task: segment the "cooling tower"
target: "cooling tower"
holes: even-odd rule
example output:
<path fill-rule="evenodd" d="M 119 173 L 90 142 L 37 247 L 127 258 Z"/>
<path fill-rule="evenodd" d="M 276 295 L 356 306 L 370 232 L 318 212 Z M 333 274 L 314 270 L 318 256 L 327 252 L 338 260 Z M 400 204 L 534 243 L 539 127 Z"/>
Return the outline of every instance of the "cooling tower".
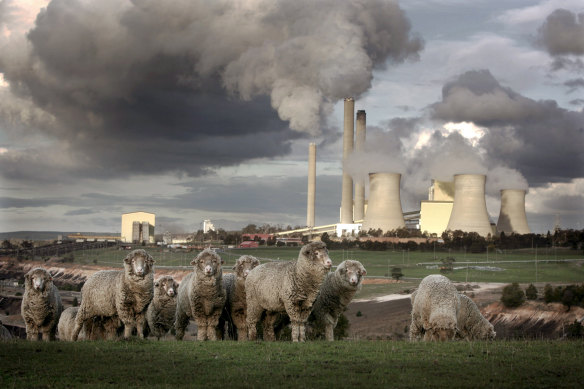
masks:
<path fill-rule="evenodd" d="M 358 110 L 356 116 L 356 127 L 355 146 L 355 150 L 359 152 L 363 151 L 366 137 L 366 112 L 363 110 Z M 365 193 L 365 182 L 355 182 L 355 194 L 354 217 L 354 221 L 364 220 Z"/>
<path fill-rule="evenodd" d="M 307 212 L 307 216 L 306 223 L 307 227 L 314 227 L 315 223 L 315 197 L 316 175 L 316 143 L 309 143 L 308 170 L 308 179 Z"/>
<path fill-rule="evenodd" d="M 354 99 L 350 97 L 344 99 L 344 124 L 343 147 L 343 164 L 353 150 L 354 128 Z M 341 212 L 340 223 L 345 224 L 349 224 L 353 223 L 353 182 L 351 176 L 345 172 L 343 167 L 342 189 L 341 206 Z"/>
<path fill-rule="evenodd" d="M 485 188 L 486 176 L 479 174 L 460 174 L 454 176 L 454 199 L 453 206 L 447 228 L 449 230 L 461 230 L 465 232 L 475 232 L 484 237 L 492 233 L 491 227 L 486 205 L 485 194 Z"/>
<path fill-rule="evenodd" d="M 499 232 L 522 234 L 529 234 L 531 232 L 527 223 L 525 208 L 525 190 L 513 189 L 505 189 L 501 191 L 501 205 L 499 217 L 497 225 L 497 231 Z"/>
<path fill-rule="evenodd" d="M 405 227 L 400 196 L 400 184 L 401 174 L 397 173 L 369 173 L 369 200 L 367 210 L 361 230 L 366 232 L 370 229 L 382 229 L 384 232 Z"/>

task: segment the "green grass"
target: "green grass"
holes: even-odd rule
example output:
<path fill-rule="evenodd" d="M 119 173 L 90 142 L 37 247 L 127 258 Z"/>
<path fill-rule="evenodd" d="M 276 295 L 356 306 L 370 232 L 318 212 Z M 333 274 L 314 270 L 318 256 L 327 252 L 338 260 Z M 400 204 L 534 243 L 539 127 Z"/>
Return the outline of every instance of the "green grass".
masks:
<path fill-rule="evenodd" d="M 183 342 L 150 340 L 146 341 L 113 342 L 41 343 L 18 341 L 4 343 L 0 349 L 0 379 L 3 388 L 53 387 L 58 388 L 89 387 L 207 387 L 262 387 L 278 388 L 283 387 L 326 388 L 349 387 L 397 387 L 402 388 L 425 387 L 492 387 L 497 388 L 580 387 L 584 379 L 584 370 L 581 365 L 584 341 L 497 341 L 489 343 L 478 342 L 416 343 L 389 341 L 372 341 L 310 342 L 305 344 L 252 342 Z"/>

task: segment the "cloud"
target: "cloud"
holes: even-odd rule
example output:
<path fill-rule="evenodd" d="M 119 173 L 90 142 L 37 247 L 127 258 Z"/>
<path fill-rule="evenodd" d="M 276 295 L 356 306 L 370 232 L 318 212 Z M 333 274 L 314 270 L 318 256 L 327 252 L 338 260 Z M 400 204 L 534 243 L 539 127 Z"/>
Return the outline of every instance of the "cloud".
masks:
<path fill-rule="evenodd" d="M 11 89 L 0 105 L 0 112 L 10 112 L 10 121 L 2 123 L 13 136 L 0 158 L 4 175 L 13 179 L 41 179 L 54 176 L 57 168 L 62 177 L 121 177 L 136 173 L 150 174 L 172 172 L 201 175 L 216 167 L 234 165 L 252 158 L 272 157 L 289 153 L 291 140 L 321 133 L 334 103 L 347 95 L 357 96 L 369 90 L 374 69 L 416 58 L 423 45 L 422 39 L 412 34 L 409 21 L 397 3 L 380 1 L 256 1 L 123 1 L 53 0 L 38 14 L 34 27 L 25 35 L 15 35 L 1 43 L 0 71 Z M 42 148 L 37 146 L 17 147 L 27 132 L 35 132 L 46 138 Z"/>
<path fill-rule="evenodd" d="M 579 13 L 575 13 L 565 9 L 557 9 L 548 15 L 545 21 L 539 28 L 537 32 L 537 43 L 547 50 L 552 55 L 584 55 L 584 12 Z"/>
<path fill-rule="evenodd" d="M 580 78 L 576 79 L 571 79 L 566 81 L 563 85 L 564 85 L 569 88 L 568 93 L 572 93 L 579 89 L 580 88 L 584 88 L 584 78 Z"/>

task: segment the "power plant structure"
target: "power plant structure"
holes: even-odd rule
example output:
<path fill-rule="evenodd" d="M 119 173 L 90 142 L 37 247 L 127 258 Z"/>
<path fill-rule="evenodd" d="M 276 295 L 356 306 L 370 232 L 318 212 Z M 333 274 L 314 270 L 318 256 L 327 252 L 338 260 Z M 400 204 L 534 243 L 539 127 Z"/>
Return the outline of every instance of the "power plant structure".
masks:
<path fill-rule="evenodd" d="M 494 233 L 490 221 L 486 205 L 485 190 L 486 176 L 482 174 L 458 174 L 454 176 L 454 199 L 452 211 L 447 226 L 447 230 L 461 230 L 465 232 L 475 232 L 484 237 Z"/>
<path fill-rule="evenodd" d="M 306 227 L 315 227 L 315 209 L 316 187 L 316 143 L 309 143 L 308 168 L 307 204 L 307 208 Z"/>
<path fill-rule="evenodd" d="M 422 200 L 420 206 L 420 215 L 419 224 L 420 230 L 439 236 L 447 229 L 449 219 L 452 211 L 454 199 L 454 183 L 449 181 L 432 180 L 432 184 L 429 189 L 428 200 Z"/>
<path fill-rule="evenodd" d="M 401 228 L 405 228 L 405 222 L 401 205 L 400 190 L 401 173 L 369 173 L 369 179 L 370 185 L 368 209 L 363 222 L 362 231 L 369 231 L 369 229 L 381 229 L 383 232 Z"/>
<path fill-rule="evenodd" d="M 519 189 L 503 189 L 501 192 L 501 205 L 500 212 L 497 224 L 497 230 L 499 233 L 503 232 L 507 234 L 513 233 L 520 234 L 529 234 L 531 231 L 528 225 L 525 209 L 525 199 L 526 191 Z"/>
<path fill-rule="evenodd" d="M 155 214 L 146 212 L 140 212 L 135 212 L 122 214 L 121 223 L 121 241 L 125 243 L 154 243 L 155 218 Z"/>
<path fill-rule="evenodd" d="M 343 144 L 343 165 L 344 165 L 349 155 L 353 152 L 354 136 L 354 109 L 355 103 L 353 97 L 348 97 L 344 99 L 344 121 Z M 341 200 L 340 223 L 343 224 L 353 224 L 353 182 L 352 177 L 346 172 L 344 167 L 343 167 Z"/>
<path fill-rule="evenodd" d="M 357 181 L 355 184 L 355 195 L 353 217 L 354 222 L 361 222 L 364 220 L 365 212 L 365 182 Z M 366 112 L 363 110 L 358 110 L 356 116 L 356 124 L 355 147 L 355 152 L 363 152 L 366 138 Z"/>

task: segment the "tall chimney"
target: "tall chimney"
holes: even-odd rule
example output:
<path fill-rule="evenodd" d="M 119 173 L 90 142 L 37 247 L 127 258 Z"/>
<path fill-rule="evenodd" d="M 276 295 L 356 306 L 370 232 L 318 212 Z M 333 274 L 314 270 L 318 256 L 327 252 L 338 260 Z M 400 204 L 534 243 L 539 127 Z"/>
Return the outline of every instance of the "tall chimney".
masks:
<path fill-rule="evenodd" d="M 449 231 L 460 230 L 464 232 L 475 232 L 485 237 L 492 232 L 486 205 L 485 194 L 485 188 L 486 176 L 481 174 L 460 174 L 454 176 L 454 199 L 453 206 L 447 228 Z"/>
<path fill-rule="evenodd" d="M 308 184 L 307 207 L 307 216 L 306 223 L 307 227 L 315 227 L 315 197 L 316 175 L 316 143 L 309 143 L 308 168 Z"/>
<path fill-rule="evenodd" d="M 344 125 L 343 146 L 343 166 L 346 160 L 353 150 L 354 136 L 354 100 L 351 96 L 344 99 Z M 344 165 L 343 167 L 342 187 L 341 210 L 340 224 L 349 224 L 353 223 L 353 182 L 351 176 L 345 172 Z"/>
<path fill-rule="evenodd" d="M 499 232 L 522 234 L 527 234 L 531 233 L 530 229 L 527 223 L 525 208 L 525 197 L 526 191 L 518 189 L 503 189 L 501 192 L 501 205 L 499 217 L 497 225 L 497 231 Z"/>
<path fill-rule="evenodd" d="M 369 173 L 369 200 L 367 212 L 363 223 L 362 230 L 366 232 L 370 229 L 380 229 L 385 232 L 405 227 L 400 196 L 400 184 L 401 174 L 397 173 Z"/>
<path fill-rule="evenodd" d="M 355 150 L 359 152 L 363 151 L 366 137 L 366 112 L 363 110 L 358 110 L 356 116 L 356 127 L 355 146 Z M 355 190 L 354 221 L 360 221 L 364 219 L 365 211 L 365 183 L 359 181 L 355 183 Z"/>

